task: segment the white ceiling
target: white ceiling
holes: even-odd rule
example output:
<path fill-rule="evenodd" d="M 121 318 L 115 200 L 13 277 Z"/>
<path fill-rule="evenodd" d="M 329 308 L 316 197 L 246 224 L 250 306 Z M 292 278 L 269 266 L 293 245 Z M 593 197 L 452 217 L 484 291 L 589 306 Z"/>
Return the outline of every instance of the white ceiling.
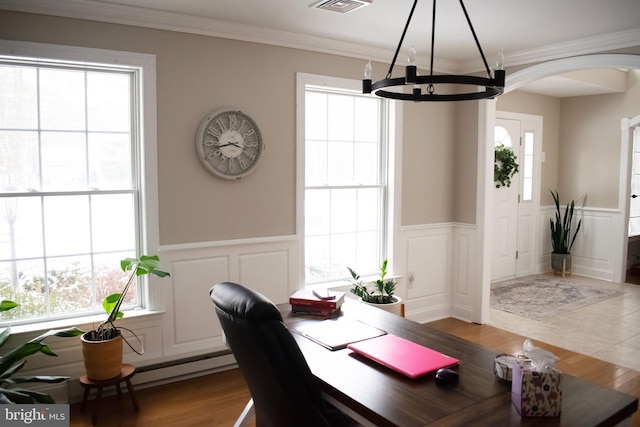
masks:
<path fill-rule="evenodd" d="M 192 32 L 321 51 L 390 63 L 412 5 L 412 0 L 374 0 L 371 4 L 344 14 L 309 7 L 318 0 L 0 0 L 0 9 L 6 9 L 50 14 Z M 506 66 L 640 45 L 640 0 L 467 0 L 465 5 L 489 64 L 493 68 L 497 52 L 504 51 Z M 435 53 L 435 67 L 437 71 L 456 72 L 473 72 L 484 68 L 459 2 L 454 0 L 442 0 L 437 3 Z M 397 63 L 402 64 L 406 59 L 406 50 L 413 44 L 418 53 L 418 65 L 427 67 L 430 48 L 432 1 L 423 0 L 418 3 Z"/>
<path fill-rule="evenodd" d="M 561 98 L 590 95 L 596 95 L 626 92 L 627 88 L 626 70 L 608 69 L 610 70 L 584 70 L 580 73 L 569 73 L 545 78 L 528 84 L 520 88 L 522 91 Z M 594 79 L 590 77 L 604 73 L 607 73 L 599 79 Z"/>

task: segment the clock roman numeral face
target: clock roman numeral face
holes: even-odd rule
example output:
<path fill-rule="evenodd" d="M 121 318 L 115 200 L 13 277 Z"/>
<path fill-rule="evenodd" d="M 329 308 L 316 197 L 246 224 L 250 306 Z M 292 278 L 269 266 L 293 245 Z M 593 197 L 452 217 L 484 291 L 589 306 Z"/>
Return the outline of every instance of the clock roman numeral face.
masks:
<path fill-rule="evenodd" d="M 240 111 L 225 109 L 209 114 L 201 123 L 196 138 L 196 149 L 199 159 L 208 171 L 220 177 L 231 179 L 237 179 L 247 175 L 254 169 L 261 157 L 263 146 L 261 135 L 258 126 L 249 116 Z"/>

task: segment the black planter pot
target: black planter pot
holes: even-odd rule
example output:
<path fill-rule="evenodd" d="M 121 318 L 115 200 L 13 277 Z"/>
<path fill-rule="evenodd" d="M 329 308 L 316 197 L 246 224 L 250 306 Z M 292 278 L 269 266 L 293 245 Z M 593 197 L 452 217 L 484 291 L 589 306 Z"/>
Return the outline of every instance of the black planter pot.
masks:
<path fill-rule="evenodd" d="M 572 267 L 572 258 L 571 254 L 565 254 L 551 253 L 551 266 L 552 270 L 562 272 L 570 272 Z"/>

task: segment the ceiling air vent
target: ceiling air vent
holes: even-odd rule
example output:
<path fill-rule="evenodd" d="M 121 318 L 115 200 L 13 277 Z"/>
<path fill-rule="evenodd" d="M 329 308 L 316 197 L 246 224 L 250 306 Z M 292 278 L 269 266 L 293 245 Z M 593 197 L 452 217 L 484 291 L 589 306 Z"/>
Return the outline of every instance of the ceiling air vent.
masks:
<path fill-rule="evenodd" d="M 342 13 L 347 13 L 354 10 L 367 5 L 371 4 L 374 0 L 321 0 L 310 5 L 310 7 L 320 9 L 332 11 Z"/>

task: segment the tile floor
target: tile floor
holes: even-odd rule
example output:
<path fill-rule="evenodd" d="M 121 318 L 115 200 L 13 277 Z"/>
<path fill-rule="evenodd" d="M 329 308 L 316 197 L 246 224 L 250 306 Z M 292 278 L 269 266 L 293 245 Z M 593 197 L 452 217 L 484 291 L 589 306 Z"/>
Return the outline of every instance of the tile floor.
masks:
<path fill-rule="evenodd" d="M 489 324 L 530 338 L 534 342 L 538 340 L 625 367 L 640 371 L 640 285 L 632 284 L 619 284 L 591 279 L 603 285 L 625 290 L 625 294 L 585 307 L 564 313 L 552 318 L 541 321 L 533 320 L 491 308 Z"/>

